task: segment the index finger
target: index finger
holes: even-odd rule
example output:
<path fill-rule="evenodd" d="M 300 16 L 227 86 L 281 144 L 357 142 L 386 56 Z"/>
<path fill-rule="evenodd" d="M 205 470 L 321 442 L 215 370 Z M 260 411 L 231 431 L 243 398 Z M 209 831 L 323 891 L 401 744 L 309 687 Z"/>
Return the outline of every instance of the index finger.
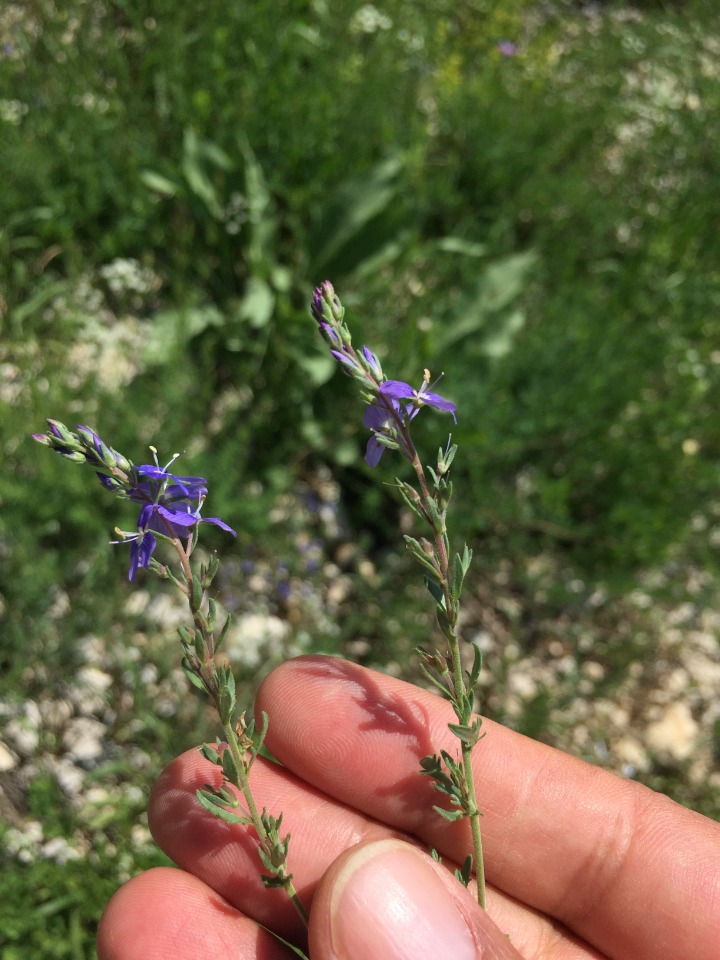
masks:
<path fill-rule="evenodd" d="M 631 781 L 626 781 L 486 720 L 487 736 L 474 753 L 474 768 L 481 810 L 488 881 L 512 896 L 552 916 L 611 957 L 644 960 L 665 956 L 695 960 L 718 960 L 720 937 L 720 826 Z M 418 772 L 420 758 L 443 749 L 456 754 L 458 744 L 446 727 L 455 718 L 450 707 L 437 696 L 400 681 L 335 658 L 305 657 L 285 663 L 270 674 L 259 691 L 257 707 L 271 716 L 267 745 L 289 769 L 323 792 L 394 827 L 413 833 L 459 863 L 470 848 L 466 822 L 449 824 L 430 810 L 440 797 Z"/>

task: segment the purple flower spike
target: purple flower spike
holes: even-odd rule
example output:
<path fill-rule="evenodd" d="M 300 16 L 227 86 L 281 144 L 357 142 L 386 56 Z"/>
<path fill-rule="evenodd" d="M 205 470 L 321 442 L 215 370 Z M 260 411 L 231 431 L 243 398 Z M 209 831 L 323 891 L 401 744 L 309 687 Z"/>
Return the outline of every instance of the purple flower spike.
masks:
<path fill-rule="evenodd" d="M 341 310 L 332 284 L 328 281 L 323 281 L 314 291 L 313 300 L 311 306 L 311 311 L 314 318 L 319 324 L 334 320 L 341 319 Z"/>
<path fill-rule="evenodd" d="M 423 406 L 430 406 L 443 412 L 449 412 L 453 417 L 454 422 L 457 423 L 455 412 L 457 408 L 455 404 L 447 400 L 438 394 L 428 391 L 430 376 L 425 370 L 425 378 L 420 388 L 416 390 L 406 382 L 394 380 L 388 380 L 379 387 L 380 394 L 396 400 L 407 399 L 416 407 L 415 413 Z"/>

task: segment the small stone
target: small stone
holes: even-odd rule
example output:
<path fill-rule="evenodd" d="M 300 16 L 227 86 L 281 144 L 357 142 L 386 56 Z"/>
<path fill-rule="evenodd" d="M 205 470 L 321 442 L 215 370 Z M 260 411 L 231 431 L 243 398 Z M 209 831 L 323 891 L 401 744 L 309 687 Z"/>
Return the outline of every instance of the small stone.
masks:
<path fill-rule="evenodd" d="M 600 662 L 590 660 L 584 662 L 581 669 L 584 675 L 591 680 L 600 681 L 604 678 L 606 672 L 604 667 Z"/>
<path fill-rule="evenodd" d="M 80 855 L 77 850 L 68 844 L 67 840 L 63 837 L 58 836 L 51 839 L 44 843 L 40 850 L 40 854 L 44 859 L 51 860 L 60 865 L 65 865 L 68 861 L 78 859 Z"/>
<path fill-rule="evenodd" d="M 365 639 L 357 639 L 347 642 L 345 645 L 345 650 L 348 656 L 353 659 L 358 659 L 366 656 L 371 652 L 372 647 L 369 641 Z"/>
<path fill-rule="evenodd" d="M 648 725 L 645 732 L 645 740 L 649 749 L 659 754 L 667 756 L 677 761 L 684 760 L 691 756 L 696 748 L 699 732 L 699 728 L 692 716 L 688 705 L 683 702 L 677 702 L 672 704 L 665 710 L 660 719 Z"/>
<path fill-rule="evenodd" d="M 625 766 L 634 768 L 636 770 L 647 770 L 649 766 L 649 759 L 646 751 L 640 742 L 632 736 L 627 735 L 622 737 L 613 744 L 612 752 L 619 761 Z"/>
<path fill-rule="evenodd" d="M 53 731 L 63 728 L 73 715 L 73 706 L 68 700 L 62 699 L 49 700 L 41 701 L 40 706 L 40 710 L 44 726 L 49 730 Z"/>
<path fill-rule="evenodd" d="M 103 751 L 102 742 L 106 732 L 105 726 L 99 721 L 91 717 L 78 717 L 71 721 L 66 730 L 63 739 L 63 744 L 72 759 L 77 763 L 86 764 L 98 759 Z"/>
<path fill-rule="evenodd" d="M 17 765 L 17 759 L 13 752 L 0 740 L 0 772 L 6 772 L 14 769 Z"/>

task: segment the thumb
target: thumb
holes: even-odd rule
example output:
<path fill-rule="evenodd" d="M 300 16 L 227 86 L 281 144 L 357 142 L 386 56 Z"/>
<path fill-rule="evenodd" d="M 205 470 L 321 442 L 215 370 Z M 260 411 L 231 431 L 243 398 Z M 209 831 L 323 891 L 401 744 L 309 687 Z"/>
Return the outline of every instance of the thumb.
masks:
<path fill-rule="evenodd" d="M 359 844 L 349 849 L 335 861 L 323 877 L 314 896 L 309 931 L 310 955 L 315 960 L 434 960 L 444 956 L 459 960 L 521 960 L 520 956 L 471 895 L 447 870 L 419 849 L 398 839 L 385 839 Z"/>

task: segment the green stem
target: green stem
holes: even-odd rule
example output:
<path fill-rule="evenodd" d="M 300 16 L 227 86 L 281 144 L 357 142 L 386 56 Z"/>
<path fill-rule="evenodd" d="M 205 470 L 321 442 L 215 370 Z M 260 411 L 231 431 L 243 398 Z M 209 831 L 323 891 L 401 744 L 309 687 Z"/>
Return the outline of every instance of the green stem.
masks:
<path fill-rule="evenodd" d="M 262 845 L 266 845 L 269 838 L 253 796 L 248 777 L 240 772 L 245 769 L 246 762 L 238 743 L 231 723 L 224 723 L 224 730 L 227 742 L 235 761 L 239 782 L 235 784 L 242 792 L 253 826 Z M 290 877 L 283 877 L 282 885 L 304 924 L 307 926 L 309 918 Z"/>
<path fill-rule="evenodd" d="M 244 798 L 249 816 L 261 846 L 270 854 L 270 839 L 254 799 L 247 774 L 247 760 L 239 745 L 232 721 L 223 721 L 223 728 L 228 748 L 231 752 L 237 772 L 237 781 L 234 785 L 240 790 Z M 189 560 L 190 553 L 194 544 L 190 542 L 186 551 L 179 540 L 174 540 L 187 583 L 187 597 L 194 626 L 202 634 L 205 656 L 202 667 L 211 675 L 215 648 L 214 637 L 208 632 L 205 621 L 194 599 L 193 580 L 194 575 Z M 309 921 L 309 916 L 292 882 L 291 877 L 283 876 L 281 884 L 306 927 Z M 203 680 L 219 714 L 220 708 L 217 687 L 203 672 Z"/>
<path fill-rule="evenodd" d="M 449 574 L 449 552 L 447 532 L 443 513 L 441 525 L 431 524 L 443 592 L 451 635 L 448 640 L 453 667 L 453 691 L 452 700 L 458 720 L 464 725 L 469 725 L 472 718 L 472 709 L 465 706 L 467 702 L 465 679 L 460 652 L 460 643 L 456 632 L 457 616 L 457 606 L 453 599 Z M 474 776 L 471 759 L 473 747 L 461 740 L 462 767 L 472 839 L 473 857 L 476 873 L 478 903 L 485 910 L 486 890 L 482 841 L 480 825 L 480 813 L 477 804 Z M 412 462 L 419 484 L 423 500 L 431 496 L 420 458 L 415 454 Z"/>
<path fill-rule="evenodd" d="M 477 899 L 480 906 L 485 910 L 486 904 L 486 892 L 484 859 L 480 823 L 480 814 L 477 805 L 473 771 L 471 766 L 472 746 L 462 743 L 462 762 L 468 796 L 468 804 L 471 811 L 469 815 L 476 875 L 477 893 Z"/>

